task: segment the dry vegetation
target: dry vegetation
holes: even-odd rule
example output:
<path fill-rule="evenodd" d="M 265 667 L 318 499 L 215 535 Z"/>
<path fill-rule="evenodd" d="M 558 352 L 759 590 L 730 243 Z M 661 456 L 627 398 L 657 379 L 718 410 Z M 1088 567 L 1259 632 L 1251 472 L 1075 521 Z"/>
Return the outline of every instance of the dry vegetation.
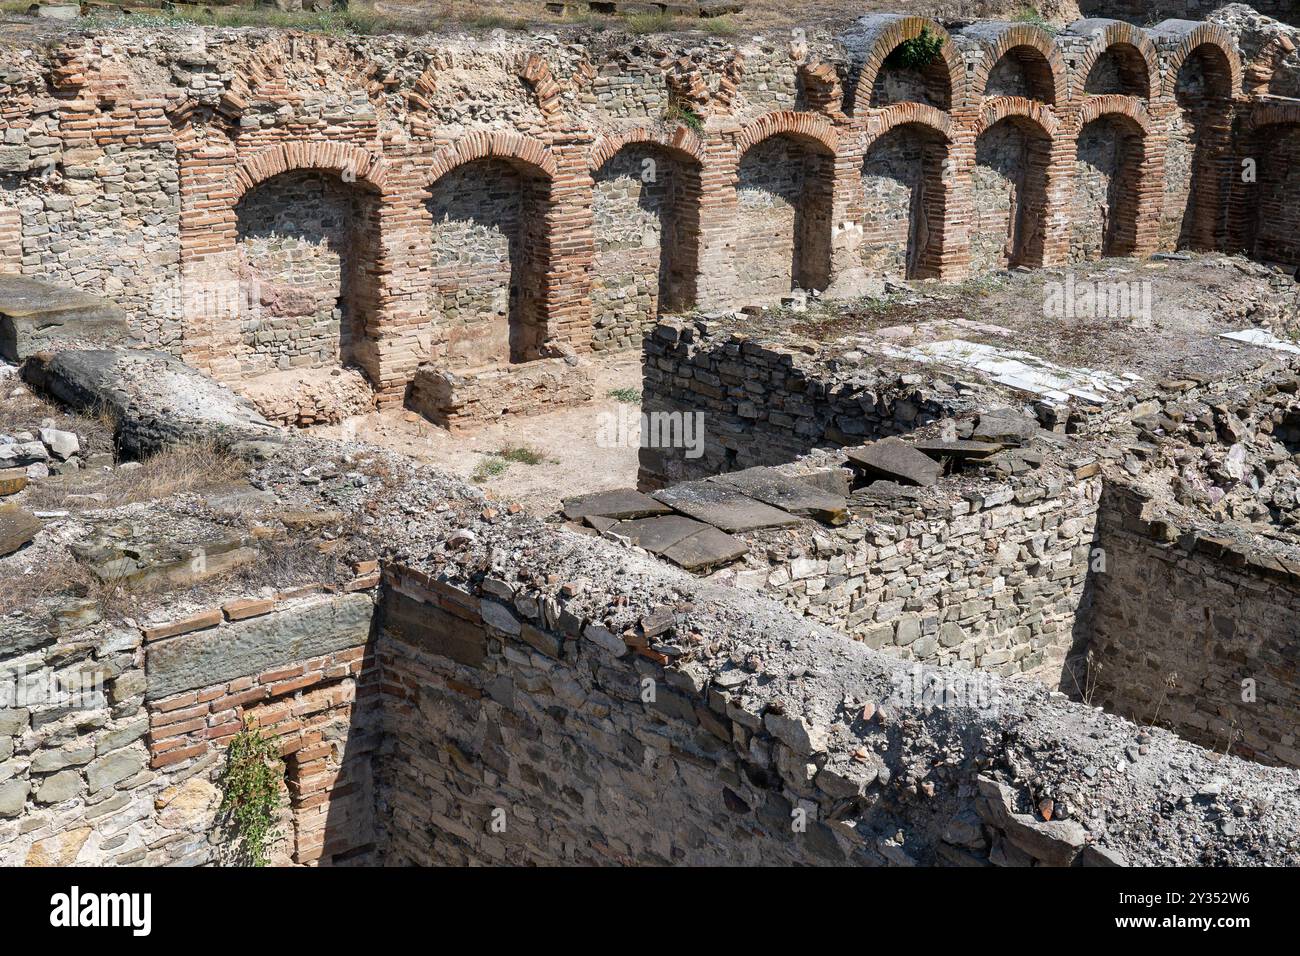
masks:
<path fill-rule="evenodd" d="M 5 394 L 0 401 L 0 434 L 11 435 L 20 432 L 33 432 L 47 425 L 77 434 L 82 447 L 82 456 L 95 453 L 112 451 L 116 421 L 107 409 L 94 412 L 72 412 L 26 389 L 14 389 L 14 394 Z"/>
<path fill-rule="evenodd" d="M 86 471 L 46 479 L 31 485 L 27 505 L 36 510 L 77 510 L 116 507 L 137 502 L 160 500 L 182 493 L 210 491 L 230 486 L 244 477 L 247 465 L 209 442 L 172 447 L 139 462 L 137 467 Z"/>

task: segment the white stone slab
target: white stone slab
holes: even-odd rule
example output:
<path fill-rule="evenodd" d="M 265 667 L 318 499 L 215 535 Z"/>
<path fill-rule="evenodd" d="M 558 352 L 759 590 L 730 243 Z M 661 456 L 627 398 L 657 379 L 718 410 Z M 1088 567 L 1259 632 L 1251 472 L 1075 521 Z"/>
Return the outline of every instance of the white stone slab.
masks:
<path fill-rule="evenodd" d="M 1248 329 L 1229 333 L 1222 333 L 1220 337 L 1243 343 L 1296 354 L 1300 354 L 1300 348 L 1294 344 L 1277 338 L 1271 333 L 1261 329 Z"/>
<path fill-rule="evenodd" d="M 952 364 L 979 371 L 994 381 L 1012 388 L 1064 403 L 1070 395 L 1096 404 L 1104 404 L 1125 391 L 1137 377 L 1120 376 L 1098 370 L 1062 366 L 1030 353 L 959 339 L 948 339 L 919 346 L 902 348 L 888 345 L 881 347 L 885 354 L 926 364 Z"/>

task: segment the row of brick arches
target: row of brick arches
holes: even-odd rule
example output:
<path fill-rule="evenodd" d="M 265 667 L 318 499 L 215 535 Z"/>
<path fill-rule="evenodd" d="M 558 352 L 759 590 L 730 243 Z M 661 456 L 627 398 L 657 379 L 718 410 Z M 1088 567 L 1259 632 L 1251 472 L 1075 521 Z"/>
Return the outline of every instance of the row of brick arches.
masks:
<path fill-rule="evenodd" d="M 429 361 L 451 370 L 533 361 L 557 343 L 594 351 L 634 346 L 646 325 L 665 312 L 773 301 L 794 288 L 823 289 L 844 273 L 954 278 L 992 269 L 1145 254 L 1160 248 L 1243 249 L 1265 259 L 1296 259 L 1298 117 L 1240 96 L 1240 65 L 1220 38 L 1197 27 L 1160 71 L 1151 41 L 1124 23 L 1082 33 L 1074 47 L 1027 27 L 990 26 L 987 56 L 963 60 L 959 43 L 919 72 L 889 67 L 888 48 L 917 33 L 918 18 L 885 18 L 868 63 L 855 74 L 872 104 L 861 110 L 862 91 L 851 87 L 809 98 L 807 110 L 767 114 L 734 129 L 644 128 L 551 141 L 498 130 L 468 134 L 430 154 L 415 149 L 379 156 L 360 146 L 302 140 L 229 155 L 217 175 L 182 177 L 188 213 L 182 224 L 182 265 L 190 282 L 234 271 L 247 295 L 235 317 L 196 316 L 185 341 L 189 359 L 226 377 L 339 362 L 360 367 L 383 394 L 398 395 L 418 365 Z M 1249 180 L 1238 173 L 1245 158 L 1259 167 Z"/>

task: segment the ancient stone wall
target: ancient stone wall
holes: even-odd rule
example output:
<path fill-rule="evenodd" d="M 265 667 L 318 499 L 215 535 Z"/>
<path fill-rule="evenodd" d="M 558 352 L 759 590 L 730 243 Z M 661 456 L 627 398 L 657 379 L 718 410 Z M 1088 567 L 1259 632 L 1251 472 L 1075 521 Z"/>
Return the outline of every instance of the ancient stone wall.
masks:
<path fill-rule="evenodd" d="M 1083 642 L 1095 563 L 1094 543 L 1101 479 L 1095 476 L 1096 462 L 1080 459 L 1077 478 L 1069 485 L 1037 474 L 999 486 L 940 494 L 940 501 L 874 498 L 867 509 L 842 526 L 745 537 L 751 548 L 743 570 L 736 572 L 736 586 L 758 590 L 888 655 L 932 664 L 973 666 L 1003 675 L 1031 674 L 1050 686 L 1076 693 L 1063 667 L 1075 644 Z"/>
<path fill-rule="evenodd" d="M 803 367 L 803 358 L 796 349 L 761 344 L 701 320 L 661 322 L 644 340 L 643 413 L 702 414 L 703 448 L 657 447 L 644 443 L 640 451 L 639 483 L 650 486 L 750 467 L 790 462 L 814 447 L 836 447 L 907 432 L 924 423 L 951 415 L 964 405 L 955 392 L 942 392 L 858 365 L 839 377 Z"/>
<path fill-rule="evenodd" d="M 973 24 L 952 35 L 922 18 L 873 14 L 842 38 L 676 42 L 661 54 L 626 40 L 347 38 L 233 30 L 117 31 L 57 38 L 39 58 L 6 47 L 0 102 L 0 227 L 19 234 L 6 266 L 110 296 L 131 311 L 135 336 L 232 382 L 251 372 L 340 362 L 361 368 L 384 403 L 399 401 L 422 363 L 453 370 L 544 358 L 561 345 L 579 352 L 633 346 L 640 330 L 669 310 L 731 308 L 809 288 L 827 288 L 848 272 L 956 278 L 994 265 L 1059 263 L 1084 254 L 1144 255 L 1162 246 L 1241 247 L 1288 259 L 1285 210 L 1299 205 L 1286 159 L 1297 117 L 1260 97 L 1286 87 L 1295 45 L 1283 28 L 1228 12 L 1204 23 L 1173 20 L 1148 29 L 1117 21 L 1081 20 L 1055 36 L 1027 24 Z M 925 28 L 944 39 L 939 56 L 922 70 L 900 68 L 888 54 Z M 281 184 L 315 182 L 320 208 L 291 222 Z M 1233 177 L 1243 142 L 1261 159 L 1257 186 Z M 652 153 L 663 176 L 652 183 L 635 175 Z M 247 287 L 274 265 L 269 297 Z M 266 259 L 302 254 L 292 267 Z"/>
<path fill-rule="evenodd" d="M 77 616 L 54 621 L 26 621 L 27 632 L 10 631 L 0 668 L 6 699 L 0 701 L 0 860 L 9 865 L 94 864 L 194 865 L 222 861 L 219 780 L 224 767 L 224 747 L 249 718 L 277 741 L 287 766 L 281 863 L 362 862 L 374 846 L 370 756 L 372 669 L 364 669 L 374 601 L 366 592 L 334 597 L 310 594 L 235 601 L 181 619 L 103 626 L 93 600 L 85 602 Z M 374 585 L 361 576 L 358 586 Z"/>
<path fill-rule="evenodd" d="M 1297 740 L 1297 612 L 1300 608 L 1300 567 L 1211 534 L 1186 533 L 1171 540 L 1170 526 L 1156 517 L 1144 499 L 1115 487 L 1108 491 L 1098 530 L 1107 573 L 1096 576 L 1087 675 L 1082 680 L 1085 699 L 1138 722 L 1165 726 L 1208 748 L 1274 764 L 1300 765 L 1300 744 Z"/>

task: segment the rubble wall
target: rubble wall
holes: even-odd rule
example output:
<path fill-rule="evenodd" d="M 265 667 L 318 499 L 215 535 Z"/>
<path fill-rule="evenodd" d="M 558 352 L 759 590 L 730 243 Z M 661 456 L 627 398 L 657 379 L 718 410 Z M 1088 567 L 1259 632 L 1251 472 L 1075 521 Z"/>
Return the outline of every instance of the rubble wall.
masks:
<path fill-rule="evenodd" d="M 9 631 L 0 668 L 0 856 L 4 865 L 197 865 L 227 862 L 220 809 L 225 747 L 248 718 L 276 742 L 286 762 L 286 792 L 278 827 L 284 837 L 273 856 L 274 863 L 367 862 L 374 850 L 372 773 L 375 671 L 366 665 L 374 598 L 360 591 L 343 596 L 287 594 L 272 600 L 235 600 L 197 615 L 135 626 L 103 624 L 93 600 L 57 620 L 27 620 L 28 632 Z"/>
<path fill-rule="evenodd" d="M 737 573 L 737 586 L 753 588 L 890 656 L 940 665 L 987 669 L 1004 676 L 1024 673 L 1076 695 L 1064 665 L 1071 652 L 1084 643 L 1093 582 L 1095 533 L 1101 486 L 1094 462 L 1083 462 L 1074 481 L 1066 485 L 1034 476 L 1013 483 L 946 495 L 948 503 L 873 500 L 866 514 L 838 527 L 822 527 L 792 543 L 788 533 L 775 536 L 769 548 L 752 539 L 746 570 Z M 768 567 L 754 569 L 756 551 Z"/>
<path fill-rule="evenodd" d="M 1297 653 L 1300 640 L 1300 567 L 1228 539 L 1193 533 L 1170 539 L 1169 525 L 1149 516 L 1142 499 L 1113 489 L 1099 527 L 1099 544 L 1105 553 L 1106 573 L 1097 576 L 1084 698 L 1137 722 L 1164 726 L 1208 748 L 1274 764 L 1300 766 Z"/>
<path fill-rule="evenodd" d="M 1100 808 L 1122 808 L 1130 800 L 1178 800 L 1178 794 L 1146 794 L 1148 775 L 1117 771 L 1136 729 L 1115 717 L 1051 696 L 1038 685 L 896 663 L 750 594 L 694 582 L 660 565 L 586 539 L 582 550 L 558 534 L 522 565 L 474 571 L 477 557 L 440 568 L 389 567 L 379 640 L 386 687 L 393 696 L 385 728 L 394 748 L 381 764 L 378 786 L 387 862 L 395 864 L 585 864 L 1111 865 L 1167 858 L 1223 860 L 1235 855 L 1231 842 L 1192 801 L 1175 813 L 1182 834 L 1170 839 L 1163 820 L 1132 828 Z M 1190 759 L 1195 788 L 1212 765 L 1240 795 L 1248 780 L 1290 781 L 1294 773 L 1229 759 L 1224 765 L 1196 758 L 1197 747 L 1155 729 L 1141 758 L 1154 764 Z M 1045 777 L 1031 790 L 998 770 L 1027 746 Z M 1047 792 L 1060 808 L 1050 824 L 1031 808 Z M 606 579 L 593 564 L 607 559 L 621 567 L 618 579 Z M 1256 847 L 1280 847 L 1251 821 Z M 1192 851 L 1189 831 L 1208 842 Z M 531 568 L 548 568 L 548 582 Z"/>
<path fill-rule="evenodd" d="M 952 414 L 959 406 L 957 394 L 910 383 L 895 375 L 873 375 L 866 361 L 857 362 L 840 377 L 804 367 L 803 356 L 793 348 L 765 345 L 721 329 L 705 320 L 661 322 L 643 341 L 643 414 L 702 414 L 703 449 L 642 446 L 638 481 L 644 488 L 756 466 L 788 463 L 814 447 L 837 447 L 908 432 L 920 425 Z"/>

